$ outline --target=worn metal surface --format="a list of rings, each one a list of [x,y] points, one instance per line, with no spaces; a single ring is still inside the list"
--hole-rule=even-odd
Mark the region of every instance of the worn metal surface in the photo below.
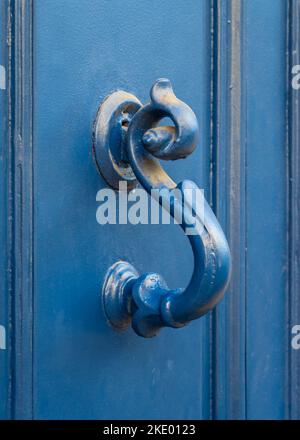
[[[127,149],[122,147],[126,140],[128,126],[133,116],[141,106],[140,101],[133,95],[127,92],[117,91],[107,97],[100,106],[94,123],[93,134],[93,152],[96,165],[99,171],[108,184],[115,189],[119,189],[119,181],[125,181],[128,189],[134,188],[138,183],[129,163],[127,156]]]

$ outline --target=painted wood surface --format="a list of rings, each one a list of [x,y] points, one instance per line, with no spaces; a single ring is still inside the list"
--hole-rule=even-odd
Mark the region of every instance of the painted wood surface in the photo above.
[[[271,418],[299,417],[299,353],[290,349],[291,326],[299,323],[299,232],[298,215],[299,97],[290,88],[290,68],[299,61],[299,0],[196,1],[192,0],[135,1],[43,0],[30,1],[8,0],[1,4],[2,62],[6,70],[5,90],[0,80],[1,118],[1,232],[0,269],[1,273],[0,324],[6,329],[5,350],[0,348],[1,418]],[[189,177],[204,188],[228,236],[233,256],[232,280],[225,299],[212,315],[178,331],[166,330],[157,338],[145,341],[131,333],[117,334],[107,326],[100,305],[100,288],[107,268],[118,258],[129,260],[142,272],[150,270],[162,272],[170,287],[187,284],[191,270],[192,256],[185,238],[177,226],[112,225],[101,227],[96,221],[96,192],[106,184],[97,174],[91,155],[92,124],[99,102],[114,89],[126,89],[146,101],[150,83],[162,76],[169,77],[174,84],[177,94],[195,110],[200,123],[201,139],[198,149],[188,160],[167,164],[168,172],[178,181]]]

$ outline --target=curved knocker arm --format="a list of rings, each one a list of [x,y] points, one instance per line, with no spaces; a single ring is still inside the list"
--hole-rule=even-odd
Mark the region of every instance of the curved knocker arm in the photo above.
[[[162,277],[155,273],[147,273],[140,276],[128,262],[119,261],[109,269],[102,290],[105,313],[112,325],[118,328],[125,328],[131,321],[133,328],[138,335],[145,337],[155,336],[162,327],[181,327],[211,310],[222,297],[229,279],[231,264],[229,247],[223,232],[209,205],[203,197],[199,207],[196,202],[201,191],[194,182],[186,180],[177,185],[163,169],[157,159],[172,160],[183,158],[192,153],[198,143],[199,133],[197,119],[192,110],[175,96],[169,80],[160,78],[153,86],[150,93],[151,101],[144,106],[137,104],[138,108],[133,112],[128,128],[126,140],[126,158],[136,179],[148,192],[152,197],[156,197],[163,206],[169,206],[170,213],[178,222],[185,231],[190,230],[188,237],[194,254],[194,270],[188,286],[184,289],[170,290]],[[175,126],[157,127],[159,121],[168,116],[173,122]]]

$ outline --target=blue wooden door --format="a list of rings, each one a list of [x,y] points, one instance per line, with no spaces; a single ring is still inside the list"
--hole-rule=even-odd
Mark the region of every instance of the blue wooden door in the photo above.
[[[296,144],[287,140],[288,66],[286,52],[287,34],[293,28],[287,17],[300,3],[280,0],[213,1],[205,0],[38,0],[24,2],[17,0],[1,2],[2,44],[1,102],[6,111],[1,119],[2,150],[1,223],[1,328],[4,334],[1,349],[1,417],[6,418],[64,419],[142,419],[283,418],[297,415],[294,377],[289,373],[299,366],[299,356],[290,350],[290,326],[297,323],[299,313],[291,314],[291,304],[295,299],[291,286],[291,251],[287,234],[296,221],[289,217],[290,172],[291,152]],[[146,103],[151,83],[159,77],[170,78],[179,97],[193,108],[199,121],[201,138],[197,150],[187,159],[166,164],[166,169],[177,182],[188,178],[196,182],[212,205],[227,235],[233,258],[232,279],[224,300],[215,311],[181,329],[165,329],[154,339],[139,338],[132,330],[119,333],[108,326],[101,307],[100,293],[107,268],[117,260],[124,259],[134,264],[140,272],[154,271],[162,274],[171,288],[187,285],[194,261],[187,239],[177,225],[99,225],[96,220],[96,193],[107,185],[97,172],[92,155],[92,126],[100,101],[118,88],[133,93]]]

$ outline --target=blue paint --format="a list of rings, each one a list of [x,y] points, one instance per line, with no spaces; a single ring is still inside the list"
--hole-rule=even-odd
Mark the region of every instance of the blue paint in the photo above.
[[[300,110],[299,89],[290,88],[290,83],[294,77],[287,74],[289,95],[288,120],[288,140],[287,151],[288,155],[289,199],[289,228],[288,232],[289,242],[289,272],[288,287],[289,291],[288,300],[288,314],[287,337],[290,338],[290,332],[294,325],[300,322],[300,302],[299,298],[300,284],[299,222],[300,218],[300,163],[299,159],[300,145]],[[286,413],[287,417],[294,419],[300,419],[300,360],[299,351],[294,350],[290,344],[289,359],[289,368],[287,372],[288,401]],[[289,55],[288,71],[290,75],[296,67],[300,65],[300,1],[295,1],[290,4],[289,11],[289,39],[288,43]]]
[[[213,362],[212,385],[212,408],[213,418],[220,419],[244,419],[246,415],[246,405],[245,330],[246,320],[245,307],[246,285],[245,281],[246,251],[245,192],[245,126],[247,126],[247,116],[244,112],[243,103],[244,89],[242,61],[243,47],[243,2],[216,2],[214,10],[214,27],[213,50],[215,67],[213,81],[213,102],[214,106],[213,121],[212,160],[212,188],[214,209],[228,239],[232,257],[233,267],[230,283],[224,300],[214,312],[212,319],[212,350]]]
[[[289,340],[286,336],[286,274],[287,266],[286,179],[286,87],[285,76],[286,10],[287,2],[280,1],[252,1],[234,2],[219,8],[216,19],[218,56],[216,60],[219,67],[215,80],[216,107],[215,112],[215,201],[218,218],[225,230],[232,251],[233,267],[231,282],[224,301],[216,311],[214,325],[214,345],[216,352],[214,363],[214,417],[222,419],[265,418],[281,419],[285,417],[287,401],[286,389],[289,361],[287,357]]]
[[[114,89],[124,89],[133,92],[145,102],[148,98],[148,86],[159,76],[169,76],[180,97],[192,106],[200,123],[201,145],[192,157],[166,167],[176,182],[188,177],[207,189],[209,173],[210,86],[210,6],[208,2],[181,1],[175,6],[172,0],[156,2],[113,2],[80,0],[69,2],[48,0],[35,3],[34,20],[35,81],[34,100],[35,249],[34,358],[34,418],[207,418],[209,414],[209,367],[207,326],[205,318],[178,332],[167,328],[159,338],[146,341],[130,332],[118,334],[108,327],[100,307],[100,291],[107,268],[119,258],[133,263],[140,272],[153,271],[162,273],[171,288],[187,285],[191,273],[192,254],[185,236],[176,225],[109,225],[100,227],[95,220],[97,190],[107,185],[100,180],[91,156],[91,126],[100,101]]]
[[[297,156],[297,122],[292,118],[291,146],[286,146],[286,50],[287,2],[280,0],[229,2],[182,0],[139,1],[38,0],[34,2],[11,3],[12,57],[8,57],[8,47],[1,46],[1,56],[6,68],[6,90],[1,90],[1,108],[7,108],[7,93],[12,97],[11,114],[4,114],[0,121],[1,145],[0,227],[0,324],[6,327],[6,350],[0,350],[0,418],[7,418],[207,418],[281,418],[298,416],[299,355],[290,351],[287,323],[299,316],[297,294],[291,291],[299,284],[291,272],[297,265],[288,259],[288,229],[295,240],[289,254],[299,256],[295,207],[288,226],[287,193],[289,172],[294,179],[297,169],[292,159]],[[212,317],[205,317],[178,331],[166,329],[156,338],[145,340],[130,332],[116,333],[108,327],[100,306],[100,292],[107,268],[119,259],[132,262],[141,274],[150,270],[161,273],[171,289],[187,285],[192,271],[192,253],[186,239],[176,225],[112,225],[99,227],[95,219],[97,190],[106,186],[96,172],[91,154],[91,123],[103,98],[117,89],[126,90],[147,101],[147,86],[160,76],[170,77],[178,95],[194,109],[200,126],[200,145],[191,157],[177,163],[167,163],[165,167],[176,183],[188,178],[204,188],[228,237],[233,259],[232,279],[228,293]],[[214,17],[214,63],[211,71],[211,3]],[[7,3],[1,5],[1,27],[7,30]],[[296,200],[298,180],[289,185],[291,200]],[[31,38],[31,16],[33,20],[33,42]],[[296,107],[296,99],[291,99],[290,106]]]
[[[280,0],[273,1],[269,0],[262,2],[256,0],[246,2],[244,13],[245,21],[245,56],[244,63],[246,87],[245,96],[247,116],[247,178],[246,182],[247,194],[247,322],[247,418],[283,418],[285,414],[284,402],[285,396],[285,353],[288,348],[285,338],[285,304],[287,268],[286,263],[287,253],[286,232],[287,228],[286,211],[286,159],[285,155],[286,131],[285,116],[286,106],[285,39],[281,37],[286,34],[286,3]],[[270,21],[270,10],[272,10],[272,18]]]
[[[11,276],[9,270],[9,241],[11,222],[7,216],[9,204],[8,197],[9,199],[7,182],[10,174],[9,169],[9,165],[10,149],[8,143],[8,94],[4,87],[0,87],[0,105],[1,109],[0,124],[0,331],[1,335],[0,350],[0,419],[6,419],[11,417],[10,398],[10,357],[11,353],[10,348],[9,314],[10,310],[10,295],[9,297]],[[2,36],[8,31],[7,26],[7,11],[5,3],[3,1],[0,6],[0,32]],[[0,59],[3,66],[2,75],[4,73],[8,64],[8,51],[4,44],[0,44]]]

